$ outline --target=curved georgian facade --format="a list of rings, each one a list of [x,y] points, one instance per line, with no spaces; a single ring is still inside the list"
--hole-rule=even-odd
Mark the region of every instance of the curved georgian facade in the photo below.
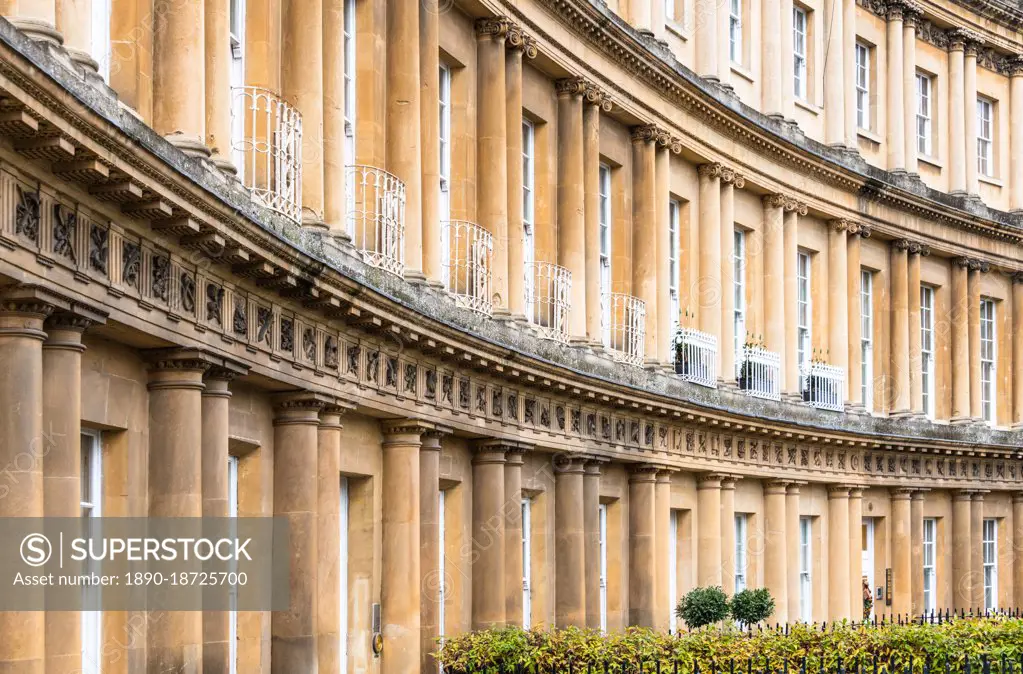
[[[429,653],[440,635],[501,624],[674,627],[670,607],[692,586],[769,587],[781,621],[859,618],[865,591],[877,616],[1023,603],[1023,123],[1023,12],[1014,4],[935,1],[667,0],[182,0],[167,6],[133,0],[11,0],[0,23],[0,410],[0,516],[286,516],[292,521],[291,604],[287,613],[178,613],[167,623],[141,612],[0,614],[0,669],[21,672],[381,672],[435,671]]]

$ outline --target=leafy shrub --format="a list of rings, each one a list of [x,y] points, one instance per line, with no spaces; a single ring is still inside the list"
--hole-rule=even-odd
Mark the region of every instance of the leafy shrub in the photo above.
[[[727,596],[721,587],[704,587],[694,589],[681,598],[676,608],[676,614],[690,629],[694,629],[718,622],[729,616],[729,604]]]
[[[763,588],[745,589],[735,594],[731,601],[731,616],[743,626],[749,626],[768,619],[774,613],[775,603],[768,589]]]

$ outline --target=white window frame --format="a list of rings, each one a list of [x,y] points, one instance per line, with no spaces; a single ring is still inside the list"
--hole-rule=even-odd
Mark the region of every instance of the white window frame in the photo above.
[[[806,623],[813,623],[812,586],[812,558],[813,554],[812,521],[811,517],[800,517],[799,546],[800,551],[799,555],[800,599],[800,620]]]
[[[743,24],[742,15],[743,11],[742,0],[729,0],[729,54],[731,62],[741,65],[743,62]]]
[[[669,515],[668,550],[668,595],[669,629],[672,634],[676,633],[678,625],[674,608],[678,599],[677,593],[678,559],[677,551],[679,511],[672,509]]]
[[[937,590],[936,577],[937,533],[937,520],[933,518],[924,518],[923,523],[922,546],[923,602],[923,610],[925,614],[933,614],[936,610],[936,594]]]
[[[868,131],[871,127],[870,108],[870,45],[857,41],[855,45],[855,66],[856,74],[855,81],[856,109],[857,127]]]
[[[994,128],[994,101],[985,97],[978,96],[976,104],[977,150],[977,170],[980,175],[988,177],[993,177],[995,173],[993,148]]]
[[[920,301],[921,333],[921,375],[923,410],[927,417],[933,419],[935,406],[935,379],[936,375],[935,360],[934,317],[934,308],[935,293],[933,287],[922,285]]]
[[[806,375],[812,356],[812,265],[810,253],[799,251],[797,255],[797,362],[799,367],[800,391],[803,387],[802,383]]]
[[[339,657],[341,674],[345,674],[348,670],[348,604],[349,594],[348,590],[349,562],[350,508],[350,487],[349,480],[345,477],[341,477],[339,487],[340,494],[339,505],[339,524],[340,532],[339,563],[339,642],[340,648]]]
[[[238,586],[229,586],[229,600],[231,608],[228,614],[228,624],[229,628],[228,641],[229,652],[228,657],[229,674],[237,674],[237,662],[238,614],[237,610],[238,596]],[[239,491],[238,487],[239,471],[239,460],[237,456],[229,455],[227,468],[228,488],[227,517],[236,519],[239,515]],[[346,583],[342,580],[342,594],[346,588]],[[345,568],[345,558],[342,558],[341,569]],[[342,537],[342,546],[344,546],[346,539]],[[342,605],[342,617],[346,607]],[[345,623],[341,623],[343,634]],[[342,654],[345,646],[342,642]],[[236,525],[232,527],[236,532]],[[342,664],[342,673],[345,668]],[[342,514],[344,505],[342,504]]]
[[[90,52],[90,56],[96,61],[99,74],[105,82],[109,82],[112,55],[111,38],[112,0],[92,0],[91,17],[92,42]]]
[[[738,378],[742,363],[743,348],[746,342],[746,315],[747,311],[745,286],[746,282],[746,232],[740,229],[733,229],[733,303],[734,307],[733,324],[736,377]]]
[[[996,312],[994,299],[982,298],[980,302],[980,325],[981,399],[983,421],[994,424],[996,419],[997,383],[997,345]]]
[[[682,16],[676,16],[676,0],[664,0],[665,16],[666,23],[671,24],[676,24],[681,23]]]
[[[792,19],[793,41],[793,92],[795,97],[805,101],[808,97],[808,78],[807,55],[809,18],[807,10],[794,5]]]
[[[748,587],[748,515],[744,513],[735,513],[734,520],[735,552],[734,579],[734,591],[737,593]]]
[[[861,269],[860,308],[861,324],[861,396],[865,410],[869,413],[873,411],[873,394],[874,390],[873,373],[873,331],[874,327],[873,310],[873,275],[869,270]]]
[[[680,296],[679,292],[680,282],[680,218],[681,206],[678,200],[672,199],[669,203],[669,230],[668,234],[669,242],[669,306],[672,336],[677,331],[680,325]]]
[[[531,589],[532,567],[531,547],[532,539],[531,520],[532,498],[521,498],[522,547],[523,573],[522,585],[523,599],[523,608],[522,625],[524,629],[529,629],[531,625],[532,591]]]
[[[603,634],[607,632],[607,604],[608,594],[607,547],[607,504],[598,504],[598,532],[599,566],[599,597],[600,629]]]
[[[451,89],[452,75],[450,67],[445,64],[441,64],[439,70],[439,82],[438,93],[439,115],[438,137],[439,151],[439,181],[440,201],[439,218],[441,222],[450,220],[451,158]],[[443,249],[447,255],[447,245]]]
[[[522,190],[523,208],[523,239],[524,259],[527,271],[535,259],[535,129],[532,121],[523,118],[522,127],[522,142],[523,184]],[[533,281],[532,277],[527,275],[527,287],[531,287]]]
[[[234,92],[245,85],[245,20],[246,0],[230,0],[228,18],[230,59],[229,70],[230,102],[232,108],[231,125],[231,152],[233,161],[242,178],[245,165],[245,154],[243,141],[245,130],[245,111],[234,109],[239,105],[244,105],[244,99],[236,96]]]
[[[926,156],[933,156],[932,139],[932,114],[934,82],[931,76],[921,73],[916,73],[916,118],[917,150],[919,154]]]
[[[982,550],[983,578],[985,611],[995,611],[998,606],[998,519],[987,518],[982,521]]]
[[[355,161],[357,94],[356,78],[357,66],[356,60],[357,56],[356,0],[344,0],[343,12],[344,38],[343,50],[344,54],[344,102],[345,140],[345,160],[347,165],[354,165]]]
[[[601,163],[599,167],[598,180],[598,210],[600,249],[599,255],[600,273],[599,279],[600,287],[602,322],[602,336],[604,345],[609,347],[611,339],[611,306],[610,297],[612,285],[611,266],[612,241],[611,166]]]
[[[82,519],[88,521],[82,530],[90,535],[99,535],[98,523],[103,514],[103,467],[101,433],[88,429],[82,429],[80,437],[81,452],[82,488],[80,505]],[[103,612],[99,610],[84,610],[80,612],[82,667],[83,674],[100,674],[102,667]],[[102,588],[98,586],[87,585],[82,588],[82,608],[100,605]],[[98,562],[86,563],[83,573],[98,572]]]

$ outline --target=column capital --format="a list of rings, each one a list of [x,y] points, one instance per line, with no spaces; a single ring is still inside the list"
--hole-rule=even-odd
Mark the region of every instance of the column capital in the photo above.
[[[403,436],[415,436],[420,439],[423,434],[436,429],[435,424],[412,418],[400,418],[396,419],[385,420],[381,422],[381,430],[385,436],[385,443],[390,442],[392,437]]]
[[[645,464],[634,464],[629,467],[629,483],[648,482],[654,483],[657,479],[657,474],[660,468],[655,464],[643,463]]]
[[[1023,492],[1017,492],[1013,494],[1012,501],[1015,504],[1023,503]]]
[[[725,170],[725,168],[722,164],[715,162],[710,163],[705,163],[698,166],[698,175],[702,178],[722,178]]]
[[[800,495],[800,488],[807,483],[804,482],[789,482],[787,486],[787,494],[791,496],[796,496]]]
[[[592,82],[585,82],[584,103],[596,106],[605,112],[610,112],[613,108],[613,102],[608,94]]]
[[[81,341],[83,333],[93,325],[106,323],[107,313],[80,303],[74,302],[68,310],[57,310],[45,319],[44,326],[47,336],[43,347],[47,349],[67,349],[82,352],[85,348]]]
[[[957,501],[968,502],[972,500],[973,490],[967,489],[961,489],[953,491],[953,501]]]
[[[952,28],[947,33],[949,47],[949,51],[965,51],[969,55],[976,56],[978,48],[983,44],[983,40],[979,34],[965,28]]]
[[[274,396],[273,401],[274,416],[273,421],[273,426],[300,425],[320,425],[320,413],[323,408],[335,401],[332,397],[309,391],[292,391]]]
[[[590,458],[584,455],[565,453],[557,453],[551,459],[554,470],[556,474],[584,474],[586,462]]]
[[[903,19],[904,27],[917,27],[922,18],[923,14],[922,8],[917,4],[910,2],[905,2],[903,9]]]
[[[506,463],[506,454],[509,449],[513,447],[515,443],[500,439],[485,439],[474,442],[471,446],[472,465],[479,465],[495,463],[502,464]]]
[[[890,244],[893,249],[899,251],[906,251],[908,252],[911,246],[911,242],[907,239],[898,239],[892,240],[891,244]]]
[[[969,264],[969,271],[978,271],[982,273],[987,273],[990,269],[990,264],[985,261],[977,259],[970,259]]]
[[[723,168],[721,176],[721,181],[722,185],[732,185],[737,189],[742,189],[745,184],[745,176],[741,174],[734,169],[730,168]]]
[[[476,19],[475,28],[477,39],[502,39],[506,37],[512,24],[508,18],[503,16],[495,16]]]
[[[768,494],[785,495],[787,492],[790,485],[790,482],[786,480],[772,480],[764,483],[764,493]]]
[[[530,59],[534,59],[538,55],[538,51],[535,40],[531,37],[524,33],[519,25],[514,23],[509,23],[506,36],[506,45],[509,50],[522,52],[524,57]]]
[[[735,476],[722,473],[703,473],[696,476],[697,484],[697,490],[712,489],[721,489],[723,483],[728,480],[736,480]]]
[[[1023,54],[1015,55],[1006,59],[1005,64],[1007,72],[1010,78],[1023,76]]]
[[[205,375],[207,380],[219,380],[229,382],[239,377],[246,376],[249,372],[249,367],[242,363],[230,359],[224,358],[221,363],[211,364],[207,370]]]
[[[581,77],[570,77],[557,80],[555,83],[555,92],[558,97],[581,96],[585,94],[588,85],[588,81]]]
[[[857,233],[858,225],[853,221],[848,219],[841,218],[837,219],[833,219],[829,221],[829,225],[833,231],[840,232],[844,232],[850,235]]]
[[[1011,281],[1014,284],[1023,284],[1023,271],[1019,271],[1021,272],[1016,272],[1010,275]]]
[[[889,0],[886,3],[886,11],[885,18],[889,21],[902,21],[908,4],[902,0]]]
[[[721,482],[721,490],[734,490],[737,482],[741,479],[741,476],[728,474],[720,474]]]
[[[914,491],[912,488],[906,487],[899,487],[891,490],[890,497],[893,500],[910,500]]]
[[[228,363],[227,359],[222,358],[202,349],[181,347],[171,347],[167,348],[153,349],[143,351],[144,358],[149,362],[149,371],[176,370],[190,370],[204,373],[212,367],[223,367]]]
[[[926,257],[930,255],[931,251],[929,245],[918,242],[912,241],[909,244],[908,253],[911,255],[919,255],[922,257]]]
[[[672,474],[678,471],[674,468],[665,466],[659,466],[656,475],[656,482],[659,484],[670,484]]]
[[[773,193],[762,196],[762,202],[765,208],[784,208],[788,199],[786,195],[779,193]]]
[[[971,490],[971,502],[983,502],[986,494],[989,493],[989,490]]]
[[[969,269],[971,263],[971,259],[967,257],[962,256],[960,257],[953,258],[952,264],[962,268]]]
[[[440,452],[442,448],[441,440],[444,436],[453,433],[453,429],[445,426],[436,425],[431,429],[424,431],[421,436],[421,451],[433,451]]]
[[[643,143],[648,142],[653,143],[660,142],[661,138],[667,136],[667,132],[654,124],[646,124],[644,125],[635,126],[630,129],[630,138],[633,143]]]
[[[340,399],[335,399],[334,403],[327,403],[320,409],[320,428],[336,428],[340,429],[342,427],[341,420],[348,412],[356,409],[357,405]]]
[[[590,457],[585,457],[585,461],[584,468],[586,476],[595,477],[600,477],[602,470],[602,466],[607,463],[611,463],[609,459],[602,457],[592,456]]]
[[[0,315],[21,315],[42,321],[58,310],[70,310],[73,304],[71,300],[38,285],[19,284],[0,287]]]
[[[849,496],[850,486],[843,484],[832,484],[827,486],[828,496],[829,500],[840,499],[847,499]]]
[[[861,485],[849,485],[849,496],[850,500],[855,499],[862,499],[865,487]]]
[[[801,216],[806,216],[808,213],[808,205],[804,202],[802,202],[792,197],[788,197],[784,205],[785,212],[794,212]]]
[[[921,501],[923,500],[928,489],[916,489],[912,491],[911,498],[914,501]]]

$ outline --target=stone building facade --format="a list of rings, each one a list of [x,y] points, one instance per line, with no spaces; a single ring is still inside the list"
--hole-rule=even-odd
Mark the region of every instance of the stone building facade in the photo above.
[[[769,587],[781,621],[859,619],[865,591],[877,616],[1023,604],[1023,69],[1023,11],[1008,2],[797,0],[217,0],[7,0],[0,36],[0,516],[286,516],[292,525],[291,606],[285,613],[0,612],[0,672],[435,672],[430,652],[441,635],[502,624],[675,627],[671,606],[693,586]]]

